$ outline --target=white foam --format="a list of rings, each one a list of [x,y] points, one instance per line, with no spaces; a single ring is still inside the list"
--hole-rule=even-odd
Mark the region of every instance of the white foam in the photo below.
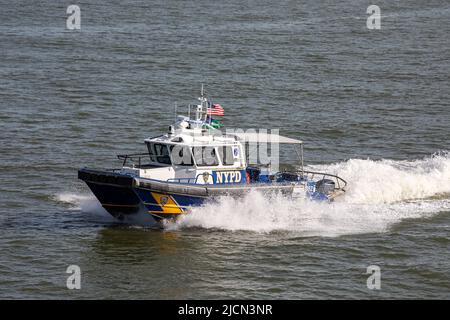
[[[192,227],[213,228],[228,230],[247,230],[259,232],[269,232],[277,230],[285,230],[298,232],[306,236],[332,236],[359,233],[384,232],[394,224],[405,219],[428,217],[443,211],[450,211],[450,158],[447,152],[421,160],[413,161],[402,161],[382,160],[378,161],[354,159],[345,162],[324,166],[314,166],[312,169],[337,173],[349,182],[349,192],[333,204],[312,202],[304,199],[289,199],[280,195],[268,197],[256,192],[252,192],[240,199],[221,197],[217,202],[209,203],[201,207],[193,208],[191,213],[182,217],[177,222],[166,225],[170,229],[176,229]]]
[[[376,161],[370,160],[352,159],[345,162],[330,165],[314,166],[313,169],[324,171],[337,174],[341,176],[348,181],[349,185],[348,191],[345,197],[344,201],[348,203],[368,204],[391,203],[414,199],[423,199],[441,194],[450,193],[450,154],[447,152],[441,152],[425,159],[412,161],[402,161],[384,160]]]
[[[76,206],[80,205],[82,202],[93,198],[93,196],[89,195],[82,195],[74,193],[65,192],[56,195],[56,199],[61,202]]]
[[[335,236],[347,234],[383,232],[402,220],[429,217],[444,211],[450,211],[450,154],[444,152],[424,159],[412,161],[374,160],[353,159],[335,164],[310,166],[311,169],[338,174],[348,181],[348,193],[333,203],[322,203],[301,199],[292,199],[278,195],[267,196],[256,192],[252,192],[239,199],[224,197],[199,207],[192,208],[192,212],[182,216],[175,222],[165,223],[168,229],[181,229],[195,227],[228,230],[244,230],[258,232],[270,232],[278,230],[285,230],[295,232],[305,236]],[[62,193],[57,196],[58,201],[68,203],[72,209],[99,215],[108,215],[93,195],[70,193]]]
[[[154,221],[152,217],[147,214],[133,215],[128,217],[124,215],[124,220],[120,220],[116,219],[109,214],[102,206],[100,202],[96,198],[93,194],[81,194],[65,192],[60,194],[56,195],[56,200],[65,203],[69,205],[69,209],[75,211],[80,211],[94,218],[95,221],[121,223],[142,227],[150,227],[154,225]]]
[[[109,215],[96,198],[93,194],[80,194],[67,192],[56,194],[56,200],[64,203],[68,204],[70,209],[84,212],[91,213],[101,216]]]
[[[191,227],[211,228],[229,230],[245,230],[259,232],[269,232],[279,230],[295,231],[305,236],[334,236],[346,234],[381,232],[388,230],[392,225],[404,219],[428,217],[441,211],[450,211],[450,200],[427,200],[390,204],[351,204],[343,202],[339,203],[318,203],[303,199],[291,200],[279,195],[268,198],[256,192],[252,192],[240,199],[233,199],[225,196],[217,202],[208,204],[201,207],[193,208],[191,213],[183,216],[175,222],[167,225],[168,229],[179,229]]]

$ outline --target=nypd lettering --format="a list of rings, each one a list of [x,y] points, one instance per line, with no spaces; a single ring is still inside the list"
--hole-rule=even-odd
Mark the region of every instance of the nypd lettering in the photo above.
[[[245,181],[245,172],[243,171],[214,171],[213,173],[214,183],[219,184],[227,184],[244,183]]]

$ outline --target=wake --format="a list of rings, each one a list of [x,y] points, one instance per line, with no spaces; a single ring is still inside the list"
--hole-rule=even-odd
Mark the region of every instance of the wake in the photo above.
[[[407,161],[379,160],[381,161],[354,159],[335,164],[311,166],[306,169],[337,174],[347,180],[349,188],[345,195],[331,204],[314,202],[303,199],[290,199],[277,195],[268,198],[256,192],[252,192],[240,199],[223,197],[216,202],[192,209],[192,213],[167,226],[170,229],[180,229],[188,227],[214,228],[228,230],[246,230],[258,232],[269,232],[277,230],[295,231],[308,236],[333,236],[360,233],[385,232],[394,224],[406,219],[430,217],[440,212],[450,211],[450,155],[446,151],[421,160]]]
[[[257,232],[269,232],[283,230],[295,232],[305,236],[336,236],[348,234],[383,232],[402,220],[431,217],[441,212],[450,211],[450,155],[447,151],[419,160],[407,161],[355,159],[328,165],[314,165],[306,168],[315,171],[322,171],[336,174],[348,181],[348,192],[333,203],[324,203],[314,202],[304,199],[293,199],[278,195],[267,196],[257,192],[250,192],[241,198],[221,197],[200,207],[194,207],[189,214],[181,216],[177,221],[165,223],[165,227],[170,230],[181,230],[194,227],[199,228],[229,230],[233,231],[242,230]],[[107,214],[93,195],[81,195],[66,193],[58,195],[58,200],[67,203],[76,210],[101,214]]]

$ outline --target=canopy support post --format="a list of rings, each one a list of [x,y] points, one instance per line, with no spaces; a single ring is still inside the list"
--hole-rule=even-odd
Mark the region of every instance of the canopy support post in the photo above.
[[[300,148],[296,147],[295,150],[300,161],[300,170],[303,178],[304,172],[304,158],[303,153],[304,155],[303,148],[303,143],[300,143]],[[299,150],[297,149],[300,149],[300,153],[299,155]]]
[[[300,144],[301,154],[301,167],[302,175],[303,177],[304,168],[304,164],[303,149],[303,143]]]

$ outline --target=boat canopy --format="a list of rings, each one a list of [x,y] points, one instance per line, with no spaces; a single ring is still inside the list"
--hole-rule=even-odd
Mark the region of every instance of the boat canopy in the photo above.
[[[298,140],[276,134],[271,134],[259,132],[238,132],[231,134],[239,140],[243,142],[256,143],[270,143],[291,144],[300,144],[304,143],[300,140]]]

